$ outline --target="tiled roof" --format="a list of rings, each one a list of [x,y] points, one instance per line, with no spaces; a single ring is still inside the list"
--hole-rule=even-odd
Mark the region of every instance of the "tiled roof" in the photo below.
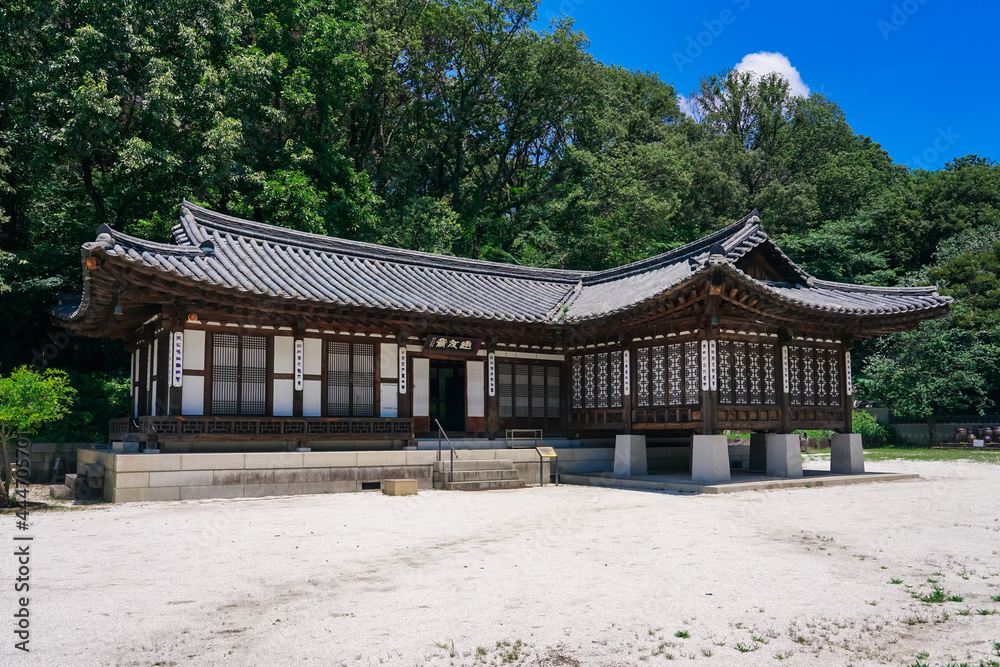
[[[84,245],[84,254],[99,252],[181,278],[221,288],[286,299],[338,305],[508,321],[564,323],[588,321],[628,310],[679,286],[703,272],[719,267],[778,299],[819,311],[860,314],[892,313],[945,307],[952,299],[938,295],[933,287],[887,288],[848,285],[815,280],[787,258],[762,230],[756,211],[729,226],[695,242],[651,258],[609,270],[593,272],[535,268],[438,255],[310,234],[230,217],[184,202],[180,223],[173,228],[175,244],[161,244],[142,240],[102,226],[96,241]],[[776,257],[790,282],[783,283],[755,280],[736,267],[736,263],[758,247]],[[58,307],[52,314],[63,320],[77,319],[86,305],[82,308]]]

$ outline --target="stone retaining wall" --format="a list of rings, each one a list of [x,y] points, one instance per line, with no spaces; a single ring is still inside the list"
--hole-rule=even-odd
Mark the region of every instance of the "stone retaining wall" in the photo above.
[[[104,466],[104,500],[111,502],[253,497],[360,491],[371,485],[372,490],[379,488],[384,479],[415,479],[421,489],[431,488],[433,463],[437,460],[437,451],[275,452],[255,453],[128,454],[81,449],[78,453],[78,469],[91,463]],[[534,449],[504,450],[460,450],[456,460],[511,460],[524,483],[537,484],[539,479],[539,459]],[[590,472],[612,469],[614,449],[558,449],[560,471],[569,472]],[[542,473],[547,476],[551,473],[547,463]]]
[[[29,481],[36,483],[50,483],[53,465],[56,457],[62,457],[67,459],[67,471],[72,473],[76,468],[76,453],[78,448],[90,448],[90,443],[67,443],[63,444],[31,442],[29,449],[30,462],[29,467]]]

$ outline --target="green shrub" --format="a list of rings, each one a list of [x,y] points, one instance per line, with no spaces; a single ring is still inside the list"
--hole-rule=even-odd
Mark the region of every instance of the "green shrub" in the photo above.
[[[33,439],[38,442],[108,442],[108,420],[129,416],[129,376],[106,373],[84,373],[69,371],[69,380],[76,393],[70,411],[62,421],[40,429]]]
[[[885,447],[894,444],[894,434],[888,427],[878,422],[874,416],[867,412],[861,411],[854,411],[852,418],[853,432],[862,435],[865,447],[870,448]]]

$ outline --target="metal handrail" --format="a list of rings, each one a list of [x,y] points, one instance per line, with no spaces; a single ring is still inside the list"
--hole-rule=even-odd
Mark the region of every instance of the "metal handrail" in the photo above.
[[[456,450],[438,420],[434,420],[438,427],[438,462],[441,462],[441,456],[442,436],[448,442],[451,452],[449,482],[454,482],[454,460],[457,456]]]

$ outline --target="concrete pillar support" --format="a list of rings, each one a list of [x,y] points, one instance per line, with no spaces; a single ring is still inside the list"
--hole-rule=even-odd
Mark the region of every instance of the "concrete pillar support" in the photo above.
[[[730,467],[727,438],[723,435],[693,435],[692,440],[692,481],[704,484],[711,484],[722,483],[731,481]]]
[[[614,474],[621,476],[643,476],[648,474],[646,447],[646,439],[644,435],[616,435],[615,447]]]
[[[803,473],[800,440],[798,434],[766,434],[766,473],[767,477],[788,478],[803,478]]]
[[[756,472],[765,473],[767,466],[766,444],[768,434],[762,433],[752,433],[750,439],[749,468],[750,472]]]
[[[861,474],[865,472],[864,465],[862,435],[853,433],[834,434],[831,443],[831,473],[838,474]]]

